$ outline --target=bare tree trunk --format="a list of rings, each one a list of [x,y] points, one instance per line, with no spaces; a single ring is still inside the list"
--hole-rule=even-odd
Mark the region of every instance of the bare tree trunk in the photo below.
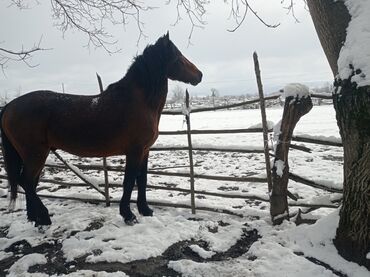
[[[363,265],[370,269],[370,260],[365,258],[369,251],[370,235],[370,146],[370,87],[353,88],[353,84],[347,81],[346,83],[342,82],[340,86],[336,84],[336,90],[340,89],[342,93],[334,95],[334,102],[337,120],[343,142],[344,150],[344,168],[343,201],[340,213],[340,219],[334,242],[340,254],[345,258]]]
[[[369,192],[370,186],[370,87],[368,86],[358,88],[356,84],[348,80],[338,80],[334,83],[335,91],[333,98],[337,121],[342,139],[344,151],[344,168],[343,201],[340,213],[340,219],[334,242],[340,254],[345,258],[370,268],[370,262],[365,256],[369,252],[370,232],[369,224],[370,208],[370,196]],[[325,0],[307,0],[308,5],[317,33],[334,75],[338,73],[337,62],[340,50],[346,38],[346,29],[351,17],[343,1]]]
[[[294,129],[300,118],[309,112],[312,108],[312,101],[310,96],[300,98],[290,96],[285,99],[285,104],[281,124],[279,137],[275,152],[274,164],[272,170],[272,189],[270,193],[270,212],[273,224],[281,224],[284,219],[289,219],[289,214],[287,197],[288,193],[289,170],[288,155],[291,141]],[[282,163],[280,169],[282,168],[282,172],[278,172],[278,163]]]

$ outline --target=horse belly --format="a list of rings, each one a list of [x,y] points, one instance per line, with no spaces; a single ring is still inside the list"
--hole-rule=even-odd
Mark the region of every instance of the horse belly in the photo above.
[[[60,137],[60,138],[51,136],[49,140],[53,141],[52,147],[56,149],[60,149],[67,152],[78,156],[87,157],[106,157],[111,156],[122,155],[126,153],[126,146],[125,139],[121,138],[116,138],[109,136],[99,136],[85,135],[79,134],[81,135],[75,135]]]

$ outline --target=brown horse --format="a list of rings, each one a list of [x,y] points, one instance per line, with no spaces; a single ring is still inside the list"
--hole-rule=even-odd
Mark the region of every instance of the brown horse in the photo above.
[[[126,155],[126,164],[123,185],[124,190],[120,205],[120,213],[127,224],[133,224],[137,222],[136,217],[130,209],[130,200],[132,191],[136,181],[138,186],[138,195],[137,204],[139,213],[145,216],[152,216],[153,212],[149,207],[146,200],[147,168],[149,149],[158,138],[158,125],[165,102],[168,90],[168,78],[196,85],[202,80],[202,73],[190,61],[186,59],[172,42],[167,33],[154,44],[146,47],[142,55],[136,57],[133,63],[129,68],[124,78],[112,84],[100,95],[90,96],[63,94],[47,91],[35,91],[22,96],[14,100],[5,106],[1,114],[0,122],[4,160],[11,192],[11,201],[16,200],[18,184],[22,187],[26,195],[27,216],[30,221],[34,221],[36,225],[47,225],[51,224],[48,211],[36,194],[36,188],[39,180],[39,176],[50,150],[60,149],[79,156],[90,157],[105,157],[115,155]]]

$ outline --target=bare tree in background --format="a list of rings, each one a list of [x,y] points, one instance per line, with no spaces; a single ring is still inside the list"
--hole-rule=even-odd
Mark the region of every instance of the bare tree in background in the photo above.
[[[213,107],[215,107],[215,97],[216,99],[219,95],[219,93],[217,89],[215,88],[211,88],[211,95]]]
[[[171,100],[173,103],[184,103],[185,93],[184,89],[181,86],[177,85],[172,89],[172,93]]]

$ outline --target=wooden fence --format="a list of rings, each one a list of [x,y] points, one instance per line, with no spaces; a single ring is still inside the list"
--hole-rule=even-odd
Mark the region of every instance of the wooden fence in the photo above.
[[[212,192],[201,190],[195,190],[195,179],[202,179],[222,181],[263,183],[266,184],[271,182],[271,170],[269,169],[270,161],[270,156],[274,156],[274,153],[270,153],[267,142],[268,134],[273,131],[267,128],[264,105],[265,101],[275,100],[281,95],[275,95],[264,97],[260,80],[258,64],[255,65],[259,91],[259,98],[238,103],[216,107],[196,108],[190,110],[188,92],[186,99],[186,112],[178,110],[166,110],[161,114],[170,115],[181,115],[186,117],[187,129],[183,131],[161,131],[159,135],[186,135],[188,140],[188,146],[184,147],[153,147],[150,151],[167,151],[186,150],[189,154],[189,166],[185,167],[189,169],[189,172],[170,172],[161,170],[149,169],[148,174],[156,175],[181,177],[190,179],[190,184],[189,189],[179,188],[172,188],[154,185],[148,185],[149,189],[178,191],[177,192],[190,193],[190,205],[186,204],[181,204],[163,201],[148,201],[150,205],[182,208],[189,208],[194,213],[199,210],[218,212],[234,215],[242,217],[243,216],[234,210],[213,208],[206,206],[196,205],[195,200],[196,194],[227,198],[233,198],[255,200],[266,202],[270,201],[267,192],[266,197],[255,195],[249,195],[245,193],[224,193]],[[265,154],[266,168],[266,177],[241,177],[221,176],[197,174],[194,169],[193,155],[193,151],[212,151],[246,153],[256,153]],[[48,164],[44,165],[49,168],[72,170],[83,182],[67,182],[55,179],[40,178],[40,182],[49,183],[67,187],[86,186],[90,186],[99,192],[104,198],[88,198],[68,197],[46,194],[38,192],[41,197],[78,200],[92,202],[100,202],[104,203],[108,206],[112,203],[116,203],[120,200],[110,198],[109,189],[115,187],[121,187],[121,185],[109,183],[108,177],[110,171],[115,172],[124,172],[124,166],[109,166],[104,159],[101,165],[79,165],[78,167],[65,160],[59,153],[54,151],[54,154],[63,164]],[[191,115],[194,113],[234,108],[250,105],[256,103],[260,103],[263,122],[262,123],[262,128],[254,128],[219,130],[191,130]],[[263,133],[264,149],[240,149],[221,147],[194,147],[191,140],[192,135],[217,134],[249,134],[252,133]],[[297,206],[305,209],[298,211],[301,213],[306,213],[322,207],[329,208],[337,208],[339,200],[328,204],[324,204],[306,203],[295,198],[289,191],[287,196],[289,196],[293,199],[289,202],[289,206]],[[341,193],[341,190],[327,187],[323,185],[299,176],[290,172],[289,179],[317,189],[321,189],[330,192]],[[296,136],[292,136],[292,141],[308,143],[313,143],[338,147],[342,147],[339,143]],[[99,170],[104,172],[104,183],[95,183],[87,176],[81,173],[81,170]],[[301,151],[310,152],[309,148],[298,145],[290,144],[290,148],[296,149]],[[329,96],[316,94],[310,96],[324,99],[328,99]],[[270,183],[266,188],[266,192],[271,190]],[[0,175],[0,179],[6,179],[6,175]],[[100,88],[102,89],[101,81],[98,76]]]

